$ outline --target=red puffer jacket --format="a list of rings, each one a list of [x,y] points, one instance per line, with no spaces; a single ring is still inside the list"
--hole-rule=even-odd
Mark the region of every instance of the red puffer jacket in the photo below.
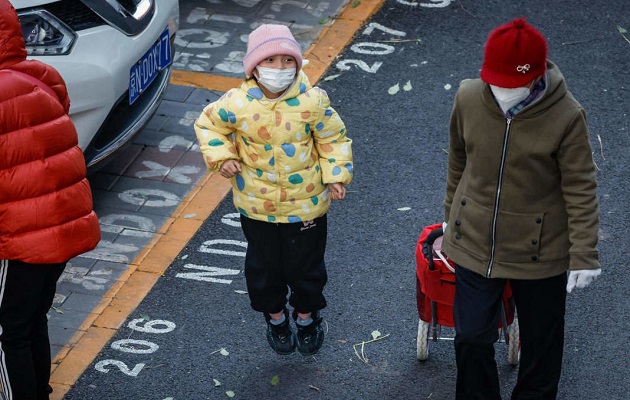
[[[38,61],[26,60],[25,46],[18,18],[11,6],[6,1],[0,1],[0,259],[18,260],[35,264],[64,262],[95,247],[101,238],[98,219],[92,209],[91,189],[86,178],[86,167],[82,152],[78,145],[76,130],[67,113],[69,109],[69,100],[64,81],[55,69]],[[19,71],[39,80],[54,90],[56,97],[50,94],[31,79],[5,70]]]

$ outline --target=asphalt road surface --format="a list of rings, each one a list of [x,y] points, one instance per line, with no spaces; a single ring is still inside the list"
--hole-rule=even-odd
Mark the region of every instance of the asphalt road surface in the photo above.
[[[242,270],[245,245],[230,198],[224,200],[133,314],[66,396],[70,399],[266,399],[454,399],[455,363],[451,340],[433,342],[428,362],[416,361],[415,245],[419,232],[426,225],[442,221],[448,123],[453,97],[462,78],[478,77],[486,35],[497,25],[522,16],[544,33],[549,43],[549,57],[560,67],[572,92],[586,109],[598,171],[601,218],[600,247],[603,275],[591,286],[568,295],[565,355],[559,399],[627,399],[630,391],[628,358],[629,324],[627,271],[628,171],[629,127],[628,112],[630,41],[630,2],[546,0],[515,2],[462,0],[414,2],[389,0],[357,35],[352,45],[345,50],[320,85],[329,93],[333,104],[346,123],[354,145],[356,174],[346,201],[334,204],[329,215],[327,310],[322,311],[327,323],[327,337],[321,352],[314,357],[277,356],[269,349],[264,336],[264,318],[250,309]],[[507,346],[498,343],[497,355],[504,399],[508,399],[518,371],[507,364]],[[379,340],[361,345],[380,333]]]

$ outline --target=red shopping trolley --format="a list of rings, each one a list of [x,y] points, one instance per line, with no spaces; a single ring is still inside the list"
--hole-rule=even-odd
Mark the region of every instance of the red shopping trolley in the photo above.
[[[422,230],[416,246],[416,276],[417,290],[416,295],[419,320],[417,339],[417,359],[423,361],[428,360],[429,346],[430,340],[436,341],[440,339],[441,327],[454,327],[453,308],[455,292],[455,276],[454,263],[441,251],[442,237],[443,233],[442,224],[434,224],[426,227]],[[501,316],[498,328],[501,332],[500,337],[508,346],[508,362],[512,365],[518,364],[520,350],[519,331],[511,290],[508,281],[504,290],[501,311]]]

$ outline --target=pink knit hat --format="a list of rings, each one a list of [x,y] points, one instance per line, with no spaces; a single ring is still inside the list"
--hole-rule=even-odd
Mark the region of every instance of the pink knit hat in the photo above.
[[[247,52],[243,60],[243,64],[246,77],[251,77],[254,69],[261,61],[270,56],[284,54],[293,56],[296,60],[297,64],[297,72],[302,68],[302,52],[300,44],[295,40],[288,27],[281,25],[266,24],[259,27],[250,33],[248,40]]]
[[[524,86],[544,74],[546,70],[547,44],[541,33],[522,19],[517,19],[497,28],[489,35],[485,48],[485,55],[481,71],[481,79],[489,84],[505,88],[514,88]]]

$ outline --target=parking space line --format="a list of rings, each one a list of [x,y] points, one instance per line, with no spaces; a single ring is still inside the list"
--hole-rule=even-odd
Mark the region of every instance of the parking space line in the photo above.
[[[128,267],[120,278],[110,289],[66,345],[59,352],[53,361],[50,383],[54,390],[50,400],[61,400],[129,316],[141,302],[188,242],[229,192],[231,188],[230,182],[219,175],[208,173],[190,191],[160,230]],[[381,6],[384,0],[363,0],[354,2],[350,0],[331,25],[324,28],[319,36],[305,52],[305,57],[311,62],[303,68],[313,83],[319,80],[361,27]],[[173,70],[170,84],[199,87],[211,90],[226,91],[241,84],[242,79],[218,76],[195,72]]]

